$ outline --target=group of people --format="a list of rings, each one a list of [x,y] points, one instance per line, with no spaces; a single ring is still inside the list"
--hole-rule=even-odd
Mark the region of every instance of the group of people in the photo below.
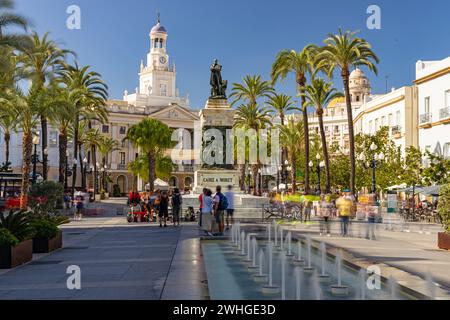
[[[157,216],[159,221],[160,227],[166,228],[169,216],[169,207],[172,208],[173,225],[180,227],[180,216],[183,199],[179,189],[177,187],[172,191],[165,191],[157,190],[154,192],[147,192],[142,195],[135,191],[130,192],[129,201],[129,205],[136,207],[140,205],[141,211],[146,211],[150,217],[150,221],[153,221],[154,217]]]
[[[204,188],[202,193],[199,197],[200,209],[200,213],[199,224],[206,233],[211,236],[215,234],[219,236],[223,235],[224,230],[229,230],[230,224],[234,223],[233,219],[234,211],[234,195],[232,186],[228,186],[227,191],[223,194],[221,186],[217,186],[214,196],[210,189]],[[226,212],[226,218],[224,217]],[[225,222],[226,224],[226,229],[225,228]]]

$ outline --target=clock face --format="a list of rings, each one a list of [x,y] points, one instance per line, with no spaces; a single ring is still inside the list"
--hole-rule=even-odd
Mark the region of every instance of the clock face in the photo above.
[[[165,64],[166,62],[166,58],[164,57],[160,57],[159,61],[160,61],[161,64]]]

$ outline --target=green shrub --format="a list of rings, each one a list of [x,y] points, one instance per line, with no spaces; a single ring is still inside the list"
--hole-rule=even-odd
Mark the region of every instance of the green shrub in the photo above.
[[[55,237],[58,235],[59,231],[57,224],[53,221],[46,219],[40,219],[32,222],[31,225],[33,229],[33,237],[36,238],[46,238],[50,239]]]
[[[13,247],[19,244],[19,240],[7,229],[3,228],[0,228],[0,246],[13,246]]]
[[[450,233],[450,184],[443,186],[440,191],[440,194],[438,206],[438,210],[443,226],[447,233]]]
[[[50,181],[46,181],[41,183],[37,183],[32,186],[29,196],[29,204],[31,208],[36,214],[47,215],[55,212],[58,206],[58,204],[62,203],[64,193],[63,186],[56,182]]]
[[[30,212],[22,210],[17,211],[13,211],[5,212],[5,211],[0,213],[0,227],[8,230],[12,234],[20,241],[28,239],[32,236],[33,231],[30,225]]]

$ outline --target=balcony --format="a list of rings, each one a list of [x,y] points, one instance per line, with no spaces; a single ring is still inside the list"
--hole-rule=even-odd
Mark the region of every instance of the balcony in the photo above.
[[[440,120],[444,120],[450,118],[450,107],[446,107],[444,108],[443,108],[439,110]]]
[[[127,165],[125,164],[118,164],[117,166],[117,170],[123,170],[121,171],[125,170],[128,170]]]
[[[392,134],[395,139],[398,139],[402,137],[402,127],[398,125],[397,126],[393,126],[392,129]]]
[[[420,126],[424,128],[431,127],[432,119],[432,114],[430,113],[420,114]]]
[[[193,165],[174,165],[173,170],[173,172],[188,173],[193,173],[195,170]]]

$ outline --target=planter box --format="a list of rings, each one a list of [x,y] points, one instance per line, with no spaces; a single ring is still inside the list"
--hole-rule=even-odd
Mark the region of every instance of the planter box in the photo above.
[[[440,249],[449,250],[450,250],[450,234],[448,233],[438,233],[438,246]]]
[[[33,245],[33,241],[31,239],[23,242],[14,247],[8,246],[0,246],[0,269],[10,269],[28,262],[32,260]]]
[[[51,239],[45,238],[34,238],[33,241],[33,253],[48,253],[53,251],[62,247],[62,232],[58,232],[60,233],[55,237]]]

